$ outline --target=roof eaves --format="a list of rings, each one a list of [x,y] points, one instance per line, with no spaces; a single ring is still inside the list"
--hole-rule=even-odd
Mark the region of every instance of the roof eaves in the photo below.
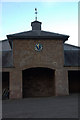
[[[8,39],[14,39],[12,40],[17,39],[62,39],[64,41],[68,40],[69,36],[19,36],[7,35]]]

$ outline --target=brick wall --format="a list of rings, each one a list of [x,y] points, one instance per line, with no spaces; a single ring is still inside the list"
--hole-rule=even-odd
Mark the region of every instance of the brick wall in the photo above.
[[[64,58],[63,55],[63,44],[61,40],[14,40],[13,43],[13,50],[14,66],[17,67],[18,67],[22,69],[22,68],[24,69],[28,67],[28,66],[30,67],[35,66],[33,67],[40,66],[38,67],[42,66],[46,66],[47,64],[47,67],[51,67],[51,66],[56,68],[60,68],[63,67],[64,62],[63,64],[64,59],[62,58]],[[39,52],[35,51],[35,47],[36,43],[38,43],[42,44],[43,48],[42,51]]]

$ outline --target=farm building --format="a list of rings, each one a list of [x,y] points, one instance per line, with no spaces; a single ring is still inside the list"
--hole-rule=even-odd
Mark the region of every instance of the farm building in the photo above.
[[[3,94],[7,94],[8,92],[8,98],[11,99],[15,99],[31,97],[38,97],[53,96],[64,95],[68,95],[71,93],[80,93],[80,49],[79,47],[64,43],[68,40],[69,36],[67,35],[60,34],[41,30],[41,25],[42,23],[36,20],[31,23],[32,30],[14,34],[7,35],[7,39],[0,42],[2,45],[2,88]]]

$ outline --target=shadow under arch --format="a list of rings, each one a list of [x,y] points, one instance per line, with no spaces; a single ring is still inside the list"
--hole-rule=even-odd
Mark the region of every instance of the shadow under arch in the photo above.
[[[50,96],[54,96],[55,94],[55,70],[51,69],[52,68],[40,67],[31,67],[33,68],[29,68],[22,71],[22,75],[23,83],[22,82],[23,88],[23,98],[32,97],[41,97]]]

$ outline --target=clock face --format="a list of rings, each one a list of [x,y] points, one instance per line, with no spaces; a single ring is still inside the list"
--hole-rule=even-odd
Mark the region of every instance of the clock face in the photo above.
[[[38,43],[38,44],[35,45],[35,50],[37,51],[41,51],[42,49],[42,45]]]

